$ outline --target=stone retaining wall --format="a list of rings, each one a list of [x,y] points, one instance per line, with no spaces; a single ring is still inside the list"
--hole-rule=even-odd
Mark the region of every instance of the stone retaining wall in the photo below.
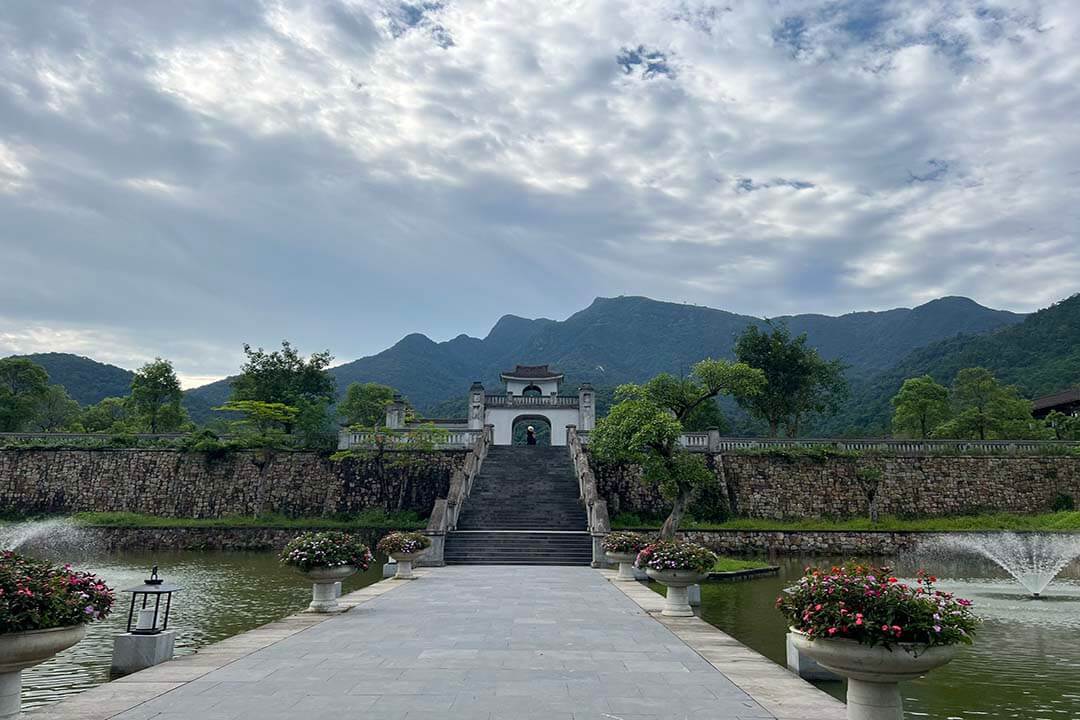
[[[299,528],[256,528],[246,527],[226,528],[185,527],[169,528],[80,527],[80,536],[95,549],[113,553],[121,551],[148,551],[152,552],[169,551],[249,551],[256,552],[279,551],[293,538],[306,530]],[[392,530],[386,529],[350,529],[346,531],[360,538],[372,548],[378,540]]]
[[[74,450],[0,449],[0,510],[24,513],[68,513],[84,511],[126,511],[170,517],[212,518],[274,513],[297,517],[355,513],[365,509],[410,510],[427,517],[437,497],[445,497],[452,473],[464,465],[465,451],[397,452],[333,461],[321,453],[241,451],[218,455],[167,450]]]
[[[868,498],[857,478],[865,469],[880,472],[875,503],[880,514],[907,517],[931,517],[997,511],[1032,513],[1049,511],[1057,495],[1069,495],[1080,505],[1080,456],[933,456],[793,458],[764,455],[727,455],[709,455],[707,459],[719,482],[705,493],[690,511],[703,519],[717,519],[733,504],[738,516],[765,519],[839,518],[868,515]],[[669,506],[655,489],[640,485],[638,468],[607,468],[593,463],[600,496],[607,500],[611,516],[626,512],[650,516],[664,516]]]

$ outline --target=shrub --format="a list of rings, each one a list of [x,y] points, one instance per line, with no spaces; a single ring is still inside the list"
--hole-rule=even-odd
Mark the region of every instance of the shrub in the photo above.
[[[935,578],[920,570],[915,585],[906,584],[892,575],[888,567],[863,566],[852,562],[840,567],[833,567],[827,571],[810,567],[796,585],[789,588],[777,599],[776,604],[790,626],[812,638],[846,638],[871,646],[880,644],[888,648],[897,643],[914,643],[932,645],[970,644],[980,620],[972,611],[970,602],[934,588]]]
[[[708,572],[713,566],[719,557],[707,548],[696,543],[674,540],[654,542],[646,547],[639,552],[635,565],[640,568],[649,568],[660,571],[665,570],[692,570],[702,573]]]
[[[367,570],[374,559],[369,548],[358,539],[347,533],[335,531],[313,532],[301,534],[288,543],[279,556],[282,563],[296,567],[301,570],[309,570],[317,568],[330,568],[351,565],[362,571]]]
[[[377,549],[381,554],[389,555],[394,553],[411,554],[421,551],[431,546],[431,540],[427,536],[417,532],[392,532],[383,537],[377,544]]]
[[[623,554],[628,553],[638,554],[643,549],[653,541],[644,535],[638,533],[622,531],[607,533],[602,542],[602,547],[606,552]]]
[[[1069,511],[1073,511],[1075,508],[1075,502],[1073,496],[1065,493],[1058,493],[1054,499],[1051,506],[1052,511],[1056,512]]]
[[[86,623],[105,618],[111,610],[114,600],[114,592],[93,574],[73,570],[69,565],[59,567],[48,562],[24,557],[11,552],[2,552],[0,556],[0,634],[56,628]]]

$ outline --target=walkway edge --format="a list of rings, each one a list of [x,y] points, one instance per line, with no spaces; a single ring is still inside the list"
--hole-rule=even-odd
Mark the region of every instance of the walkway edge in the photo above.
[[[598,571],[650,616],[665,627],[779,720],[844,720],[846,716],[846,705],[758,653],[698,617],[684,618],[662,617],[663,597],[640,582],[615,582],[616,571],[603,569]]]
[[[94,687],[56,703],[29,710],[22,714],[28,720],[106,720],[160,696],[280,641],[309,629],[341,614],[320,614],[299,612],[200,648],[196,652]],[[412,581],[385,579],[340,597],[338,603],[349,611]],[[428,573],[422,569],[413,569],[418,580]]]

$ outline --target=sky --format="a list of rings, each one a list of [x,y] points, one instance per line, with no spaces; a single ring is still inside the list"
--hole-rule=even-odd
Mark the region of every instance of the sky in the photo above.
[[[289,1],[4,0],[0,12],[0,353],[70,351],[131,368],[160,355],[172,359],[186,387],[236,372],[245,342],[270,347],[287,337],[304,352],[331,349],[339,363],[377,352],[413,331],[441,340],[463,333],[482,337],[502,314],[563,319],[600,296],[642,295],[762,316],[909,307],[943,295],[964,295],[992,307],[1028,312],[1080,291],[1080,6],[1075,0],[753,0],[712,3],[689,0],[331,0]]]

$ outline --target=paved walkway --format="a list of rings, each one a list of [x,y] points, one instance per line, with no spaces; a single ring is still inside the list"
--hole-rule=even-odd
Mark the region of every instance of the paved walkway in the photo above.
[[[114,716],[122,720],[276,720],[280,718],[362,718],[369,720],[476,719],[619,720],[776,718],[664,625],[651,618],[640,604],[593,569],[563,567],[455,566],[421,571],[422,578],[375,597],[344,614],[295,632]],[[799,718],[836,717],[837,702],[790,676],[823,699],[820,705],[801,705]],[[149,680],[168,678],[168,664],[147,670]]]

